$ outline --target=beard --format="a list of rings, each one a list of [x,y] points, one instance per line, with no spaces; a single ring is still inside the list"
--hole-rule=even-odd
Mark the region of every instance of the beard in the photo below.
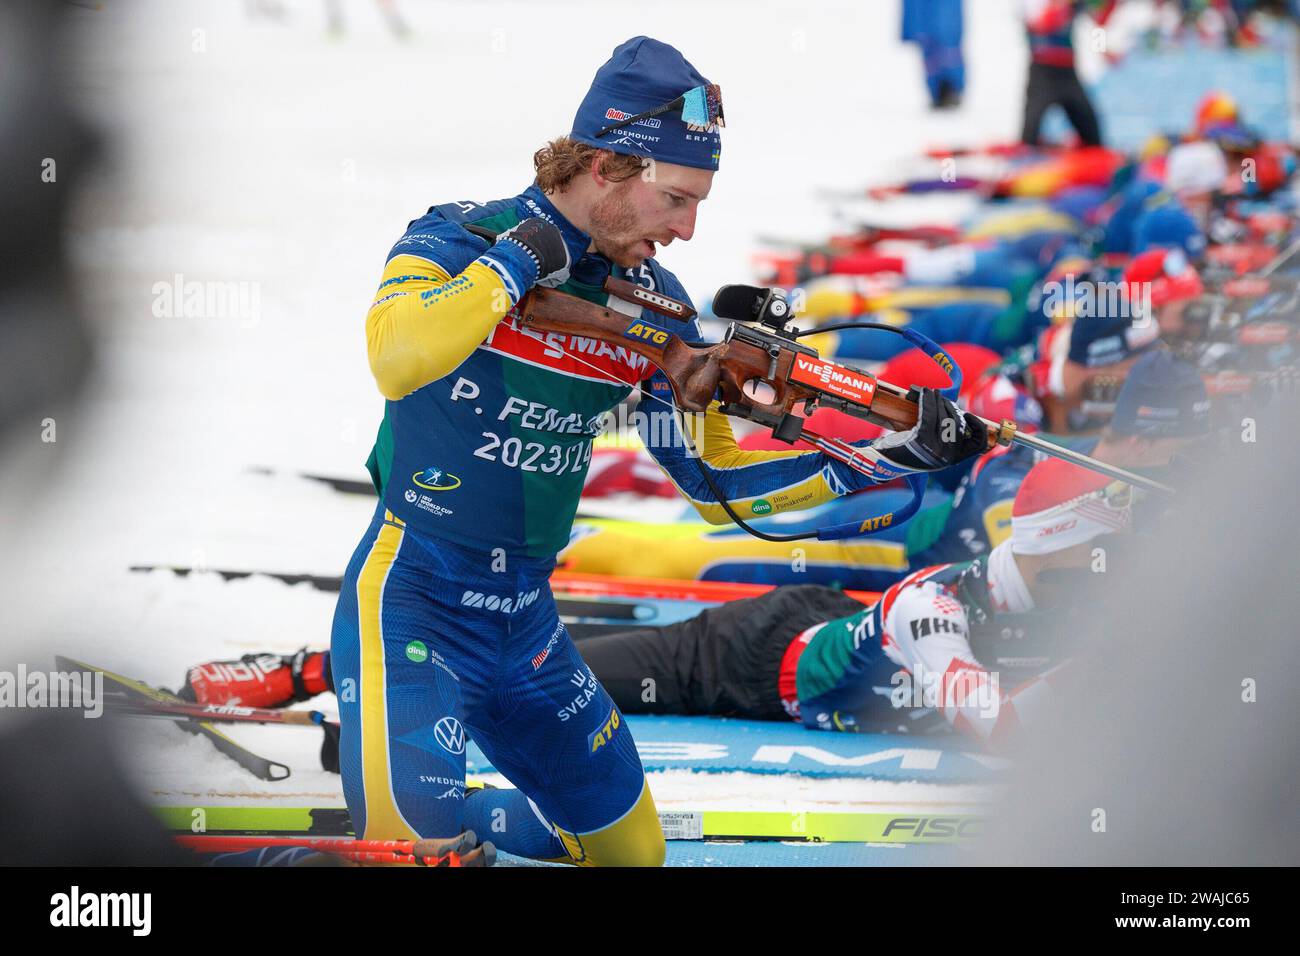
[[[609,194],[598,201],[592,208],[589,215],[590,232],[597,251],[622,268],[632,268],[646,259],[642,238],[637,233],[638,220],[635,209],[627,194],[627,183],[619,183]]]

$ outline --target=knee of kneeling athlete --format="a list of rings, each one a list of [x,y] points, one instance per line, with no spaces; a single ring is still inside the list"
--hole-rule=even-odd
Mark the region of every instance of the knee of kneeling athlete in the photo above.
[[[663,865],[666,854],[666,845],[662,829],[650,790],[646,785],[634,808],[616,822],[598,831],[582,834],[570,834],[560,831],[560,837],[572,862],[580,866],[613,867],[657,867]]]

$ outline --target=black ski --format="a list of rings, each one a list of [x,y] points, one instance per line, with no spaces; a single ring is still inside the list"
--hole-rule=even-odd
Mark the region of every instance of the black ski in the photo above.
[[[253,569],[246,570],[240,569],[197,568],[188,566],[160,565],[132,565],[129,569],[133,572],[150,572],[158,570],[167,570],[183,578],[193,573],[211,573],[219,575],[226,581],[238,580],[254,576],[268,577],[292,585],[308,583],[315,589],[329,593],[338,593],[341,587],[342,576],[334,575],[320,575]]]
[[[267,476],[286,475],[324,484],[336,491],[344,494],[376,498],[376,492],[370,480],[362,480],[348,477],[307,472],[284,472],[265,466],[255,466],[248,469],[249,473]],[[605,516],[584,511],[580,503],[576,518],[601,518]]]
[[[372,497],[376,497],[376,491],[371,481],[344,477],[302,472],[289,472],[292,476],[325,484],[340,493]],[[259,466],[248,469],[251,473],[269,476],[280,474],[287,474],[269,467]]]
[[[633,626],[651,626],[656,615],[652,606],[631,598],[623,600],[605,598],[557,597],[556,602],[561,619],[575,639],[625,630]],[[165,565],[134,565],[129,569],[134,572],[170,571],[182,577],[195,573],[211,573],[220,575],[226,582],[256,576],[267,577],[293,585],[307,582],[315,589],[328,593],[339,593],[342,577],[252,569],[210,569]]]

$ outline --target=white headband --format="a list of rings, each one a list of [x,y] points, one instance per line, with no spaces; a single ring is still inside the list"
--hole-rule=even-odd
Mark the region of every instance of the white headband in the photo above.
[[[1036,513],[1012,517],[1011,548],[1015,554],[1036,555],[1057,552],[1088,541],[1098,536],[1118,531],[1128,526],[1131,519],[1131,507],[1112,507],[1104,500],[1103,492],[1094,492]]]

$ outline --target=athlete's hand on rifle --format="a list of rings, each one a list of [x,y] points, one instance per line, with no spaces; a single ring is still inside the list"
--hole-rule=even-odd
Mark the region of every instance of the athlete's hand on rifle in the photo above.
[[[872,449],[888,462],[904,471],[933,471],[943,469],[987,450],[987,428],[984,422],[970,413],[963,413],[936,388],[920,388],[918,422],[911,429],[890,433],[872,443]]]
[[[511,243],[522,248],[537,265],[538,275],[535,285],[553,288],[563,283],[568,277],[571,264],[585,252],[589,244],[589,238],[575,230],[563,231],[553,223],[541,218],[530,218],[522,221],[498,236],[497,243]]]

